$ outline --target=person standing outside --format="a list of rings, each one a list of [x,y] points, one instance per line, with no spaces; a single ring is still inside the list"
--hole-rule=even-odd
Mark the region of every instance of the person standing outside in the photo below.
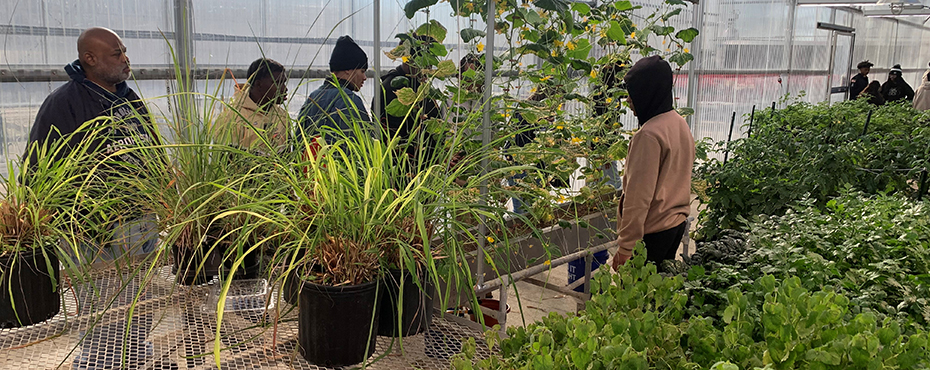
[[[252,149],[264,145],[261,137],[266,138],[275,151],[280,150],[287,143],[289,114],[282,106],[287,97],[288,90],[286,84],[288,79],[285,67],[272,59],[260,58],[251,63],[247,71],[247,83],[235,85],[237,90],[230,105],[225,107],[223,111],[215,120],[219,135],[229,143],[244,149]]]
[[[647,260],[659,266],[661,261],[674,258],[686,228],[686,220],[690,212],[690,196],[692,168],[695,157],[694,139],[686,122],[673,108],[672,101],[673,74],[670,65],[658,55],[639,60],[624,77],[629,95],[627,102],[638,120],[641,128],[632,138],[622,183],[624,192],[618,206],[618,249],[614,256],[612,264],[615,270],[630,258],[637,242],[643,240],[647,251]]]
[[[299,119],[301,127],[310,135],[321,135],[326,139],[325,128],[343,131],[348,136],[353,136],[353,127],[351,122],[371,122],[370,116],[363,102],[358,93],[367,79],[368,58],[362,48],[348,35],[339,37],[333,50],[329,63],[332,75],[326,79],[320,87],[309,95],[307,100],[301,109]],[[368,130],[373,129],[364,124],[363,129]]]
[[[71,80],[52,92],[45,100],[39,110],[29,135],[29,144],[24,155],[24,172],[36,168],[38,155],[51,143],[68,138],[71,148],[87,139],[86,135],[72,135],[86,122],[104,118],[95,122],[106,126],[98,149],[101,155],[109,155],[123,151],[114,158],[107,170],[129,174],[133,173],[146,164],[132,151],[123,150],[153,145],[157,143],[153,121],[143,101],[126,83],[131,74],[130,62],[126,53],[127,49],[118,35],[110,29],[98,27],[83,30],[77,41],[78,59],[63,67]],[[91,262],[97,259],[114,259],[126,254],[148,253],[154,250],[158,236],[154,219],[134,210],[122,215],[107,215],[112,221],[110,228],[113,234],[104,237],[99,235],[91,242],[104,244],[99,246],[87,245],[81,247],[84,251],[78,256]],[[98,253],[93,253],[89,248],[99,248]],[[59,152],[58,155],[67,156],[68,152]]]
[[[904,100],[911,102],[914,97],[914,91],[911,87],[902,77],[902,70],[900,65],[896,64],[890,71],[888,80],[882,85],[881,92],[886,102],[890,103],[895,101]]]
[[[856,100],[860,95],[862,91],[866,89],[869,84],[869,80],[867,76],[868,75],[873,64],[866,60],[856,64],[859,71],[851,80],[849,90],[849,100]]]

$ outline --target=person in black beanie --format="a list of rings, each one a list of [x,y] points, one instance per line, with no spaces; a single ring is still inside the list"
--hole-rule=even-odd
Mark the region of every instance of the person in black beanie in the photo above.
[[[298,120],[304,132],[311,136],[321,136],[326,140],[331,133],[327,134],[327,130],[340,130],[348,136],[354,136],[352,122],[371,122],[371,118],[360,97],[357,93],[365,83],[368,66],[368,57],[358,44],[349,36],[340,36],[333,49],[329,64],[332,75],[323,82],[322,86],[310,94],[302,108]],[[372,131],[370,125],[364,124],[361,129]]]
[[[867,76],[868,75],[873,64],[866,60],[858,63],[857,67],[860,72],[851,79],[849,89],[849,100],[854,100],[858,98],[863,90],[865,90],[869,84],[869,80]]]
[[[882,85],[881,92],[886,102],[892,102],[906,99],[907,102],[912,102],[914,95],[914,91],[910,85],[902,78],[902,70],[900,65],[896,63],[890,71],[888,80]]]

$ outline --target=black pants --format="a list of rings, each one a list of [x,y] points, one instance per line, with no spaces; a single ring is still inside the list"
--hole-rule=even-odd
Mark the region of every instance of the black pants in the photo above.
[[[676,254],[684,234],[686,225],[686,222],[683,222],[677,226],[670,229],[654,233],[644,235],[643,240],[647,253],[647,261],[653,262],[661,271],[661,263],[662,261],[676,258]]]

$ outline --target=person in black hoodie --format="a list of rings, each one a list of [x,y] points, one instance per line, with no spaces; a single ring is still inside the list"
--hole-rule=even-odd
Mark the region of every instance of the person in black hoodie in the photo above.
[[[629,259],[637,242],[642,240],[647,251],[647,260],[653,262],[662,269],[660,261],[674,259],[686,229],[686,220],[690,213],[690,197],[692,168],[695,157],[695,145],[690,129],[685,121],[673,108],[673,75],[670,65],[657,55],[639,60],[624,77],[629,95],[627,102],[639,121],[640,129],[631,140],[622,183],[623,194],[618,205],[617,250],[612,264],[615,269]]]
[[[74,133],[86,122],[101,118],[108,118],[98,121],[109,129],[90,147],[102,155],[108,155],[124,149],[155,143],[154,127],[145,105],[125,81],[130,77],[131,71],[125,45],[117,34],[109,29],[94,27],[81,32],[77,44],[79,58],[64,67],[71,80],[55,90],[46,98],[39,110],[29,136],[29,144],[23,157],[25,161],[24,172],[35,168],[37,159],[43,148]],[[130,215],[112,218],[125,220],[111,225],[115,234],[97,242],[112,242],[108,249],[103,247],[101,258],[112,259],[127,251],[148,253],[154,250],[157,234],[154,229],[154,222],[139,215]],[[126,173],[136,173],[144,163],[135,153],[127,152],[110,160],[105,170]],[[70,135],[69,142],[71,147],[86,139],[86,135]],[[57,156],[66,157],[68,152],[58,152]]]
[[[371,121],[370,115],[357,93],[362,87],[367,78],[365,74],[368,68],[368,57],[358,44],[349,36],[345,35],[338,38],[330,59],[329,63],[332,76],[326,79],[318,89],[310,93],[307,100],[301,109],[299,119],[302,128],[310,135],[322,135],[328,142],[339,138],[327,138],[326,128],[330,130],[339,130],[349,137],[353,136],[353,129],[352,120],[359,123]],[[362,124],[361,130],[370,130],[367,124]]]
[[[422,84],[429,83],[427,76],[421,72],[419,67],[423,64],[422,60],[436,58],[430,54],[430,46],[436,42],[431,36],[415,35],[412,40],[402,41],[409,43],[409,55],[402,64],[381,78],[382,82],[382,97],[379,120],[390,137],[398,136],[405,147],[408,155],[413,158],[415,163],[419,163],[421,158],[430,162],[440,142],[439,138],[428,132],[422,123],[430,118],[441,119],[442,113],[438,103],[433,99],[428,97],[421,101],[414,104],[409,114],[398,116],[389,114],[387,109],[391,102],[397,99],[397,92],[403,88],[408,87],[417,92]]]
[[[868,75],[873,64],[866,60],[858,63],[857,68],[860,72],[853,77],[850,82],[849,93],[849,100],[856,100],[869,84],[869,80],[867,76]]]
[[[911,86],[902,78],[902,70],[900,65],[896,64],[890,71],[888,80],[882,85],[881,92],[886,102],[892,102],[906,99],[908,103],[912,102],[915,93]]]

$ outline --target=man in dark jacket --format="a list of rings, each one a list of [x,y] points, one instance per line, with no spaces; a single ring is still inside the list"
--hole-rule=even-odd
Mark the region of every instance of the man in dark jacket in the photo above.
[[[83,31],[77,42],[79,58],[64,68],[72,79],[51,93],[42,104],[30,133],[29,144],[23,158],[27,161],[24,172],[35,168],[38,156],[48,144],[70,136],[68,146],[72,147],[86,139],[86,135],[70,135],[86,122],[97,119],[109,129],[91,147],[103,155],[108,155],[124,149],[149,145],[155,141],[154,130],[149,113],[137,94],[124,82],[130,77],[131,71],[125,47],[118,35],[109,29],[96,27]],[[108,241],[109,249],[103,247],[103,259],[115,258],[126,252],[146,252],[153,251],[157,237],[153,221],[136,216],[114,217],[118,220],[110,227],[114,233]],[[133,174],[145,163],[132,152],[118,155],[110,161],[109,170]],[[58,156],[64,157],[70,154],[62,151]],[[95,257],[83,256],[91,261]]]
[[[908,103],[912,102],[915,93],[911,86],[902,78],[902,70],[900,65],[894,65],[889,74],[888,80],[882,85],[881,92],[886,102],[892,102],[906,99]]]
[[[409,110],[409,114],[396,115],[388,113],[390,103],[397,99],[397,92],[405,87],[409,87],[415,92],[419,91],[421,85],[429,83],[427,76],[421,73],[418,62],[424,59],[436,58],[429,54],[430,45],[436,41],[431,36],[416,36],[414,41],[405,41],[416,45],[410,45],[410,54],[403,64],[382,77],[382,100],[379,120],[390,137],[398,136],[402,143],[406,143],[407,154],[415,158],[423,158],[430,162],[439,142],[438,138],[434,137],[423,126],[423,122],[431,118],[442,119],[440,107],[436,101],[428,97],[412,105]]]
[[[352,121],[359,122],[371,122],[370,116],[357,92],[360,90],[367,78],[365,74],[368,68],[368,58],[364,51],[348,36],[341,36],[337,41],[332,53],[330,61],[330,71],[334,74],[323,82],[322,86],[310,94],[301,110],[299,118],[301,126],[308,135],[321,135],[326,139],[326,130],[340,130],[349,136],[353,135]],[[362,129],[371,130],[365,124]]]
[[[868,86],[869,82],[867,77],[873,64],[867,60],[859,63],[857,66],[859,73],[852,78],[849,89],[849,100],[853,100],[857,99],[862,91]]]

